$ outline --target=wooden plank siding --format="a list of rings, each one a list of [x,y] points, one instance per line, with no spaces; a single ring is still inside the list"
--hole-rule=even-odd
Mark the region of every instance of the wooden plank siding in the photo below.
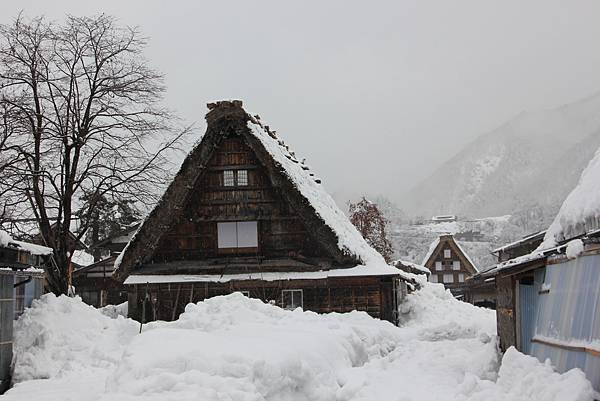
[[[226,295],[236,292],[248,291],[250,297],[281,306],[282,300],[282,290],[299,289],[303,290],[303,309],[319,313],[363,311],[374,317],[393,321],[392,279],[387,279],[376,277],[357,277],[320,280],[244,281],[234,281],[226,283],[188,283],[146,284],[131,285],[129,304],[129,315],[138,320],[142,320],[143,303],[147,293],[149,299],[146,303],[144,321],[157,320],[174,320],[181,314],[188,303],[195,303],[215,296]]]
[[[299,216],[288,205],[270,182],[266,170],[259,162],[254,153],[241,137],[228,137],[223,140],[210,159],[207,170],[197,181],[185,206],[182,215],[163,236],[153,257],[152,263],[182,260],[194,260],[218,257],[220,252],[217,247],[217,222],[236,221],[258,221],[259,251],[261,257],[274,258],[295,255],[314,258],[322,254],[319,244],[311,238]],[[223,182],[223,170],[235,170],[244,169],[248,171],[248,185],[244,186],[224,187]],[[256,255],[256,251],[240,252],[236,253]]]
[[[496,276],[496,283],[497,309],[497,329],[500,339],[500,346],[503,351],[506,351],[509,347],[517,345],[516,340],[515,292],[515,284],[514,277],[510,276]]]

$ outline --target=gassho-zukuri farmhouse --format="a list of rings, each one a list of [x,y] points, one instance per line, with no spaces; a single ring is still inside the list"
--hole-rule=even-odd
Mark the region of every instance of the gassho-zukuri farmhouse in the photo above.
[[[241,101],[222,101],[208,105],[207,130],[200,142],[189,154],[160,201],[116,260],[113,276],[127,287],[130,316],[142,321],[177,319],[187,303],[236,292],[290,309],[299,307],[320,313],[359,310],[381,319],[396,321],[399,289],[411,276],[385,263],[381,255],[371,248],[323,188],[321,182],[281,139],[255,116],[245,111]]]

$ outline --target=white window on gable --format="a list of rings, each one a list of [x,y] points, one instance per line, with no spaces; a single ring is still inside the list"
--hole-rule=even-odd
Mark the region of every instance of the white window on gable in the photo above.
[[[441,271],[443,269],[442,266],[442,262],[440,261],[436,261],[435,264],[435,270],[437,271]]]
[[[217,224],[218,232],[218,248],[237,248],[237,231],[236,222],[223,222]]]
[[[223,185],[228,187],[230,186],[234,186],[235,184],[234,175],[234,171],[232,170],[224,170],[223,173]]]
[[[451,258],[451,250],[449,249],[445,249],[444,252],[444,258]]]
[[[257,221],[249,221],[245,222],[237,222],[238,247],[243,248],[254,248],[258,246],[257,225]]]
[[[464,274],[465,273],[459,273],[458,276],[458,281],[461,283],[463,283],[465,279]]]
[[[221,222],[217,223],[218,245],[218,249],[231,248],[257,248],[258,244],[257,221],[247,221],[245,222]]]
[[[444,274],[443,277],[443,282],[446,283],[454,283],[454,275],[452,274]]]
[[[431,274],[429,278],[429,281],[433,283],[437,283],[438,281],[438,275],[436,274]]]
[[[461,266],[461,265],[460,261],[453,261],[452,269],[455,270],[460,270]]]
[[[238,170],[237,173],[237,185],[240,186],[247,186],[248,184],[248,171],[246,170]]]
[[[282,306],[284,309],[293,310],[297,308],[303,308],[303,290],[282,290]]]

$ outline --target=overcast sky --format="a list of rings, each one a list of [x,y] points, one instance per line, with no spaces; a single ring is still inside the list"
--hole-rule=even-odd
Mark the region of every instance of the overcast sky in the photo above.
[[[9,23],[21,9],[30,17],[42,14],[59,21],[65,14],[90,15],[101,12],[117,16],[124,25],[138,25],[151,40],[146,54],[151,64],[166,74],[168,105],[189,122],[197,122],[203,133],[207,101],[230,98],[242,99],[250,111],[260,114],[323,179],[327,189],[338,194],[382,193],[398,200],[415,184],[481,134],[492,129],[522,111],[553,107],[579,99],[600,90],[599,1],[412,1],[367,2],[363,1],[159,1],[1,0],[0,22]]]

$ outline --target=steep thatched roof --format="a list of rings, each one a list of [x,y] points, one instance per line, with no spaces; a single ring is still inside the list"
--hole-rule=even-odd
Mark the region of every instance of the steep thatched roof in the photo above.
[[[208,125],[206,133],[200,142],[189,154],[159,203],[149,215],[115,263],[115,278],[122,281],[137,267],[150,260],[162,236],[176,220],[196,182],[203,173],[212,154],[224,137],[231,135],[238,135],[244,138],[249,147],[254,151],[258,159],[265,167],[273,185],[279,188],[286,201],[296,210],[306,226],[308,232],[316,238],[331,258],[340,266],[352,267],[362,265],[377,267],[387,266],[379,253],[369,246],[356,229],[323,188],[319,181],[309,170],[269,128],[261,123],[258,116],[253,117],[243,109],[241,101],[224,101],[208,104],[210,110],[206,117]]]
[[[440,252],[443,245],[447,243],[451,245],[458,254],[462,256],[467,263],[466,265],[467,269],[476,274],[479,270],[468,254],[461,246],[458,241],[455,240],[453,235],[449,234],[442,234],[431,243],[428,251],[423,260],[421,264],[423,266],[432,266],[432,259]]]

